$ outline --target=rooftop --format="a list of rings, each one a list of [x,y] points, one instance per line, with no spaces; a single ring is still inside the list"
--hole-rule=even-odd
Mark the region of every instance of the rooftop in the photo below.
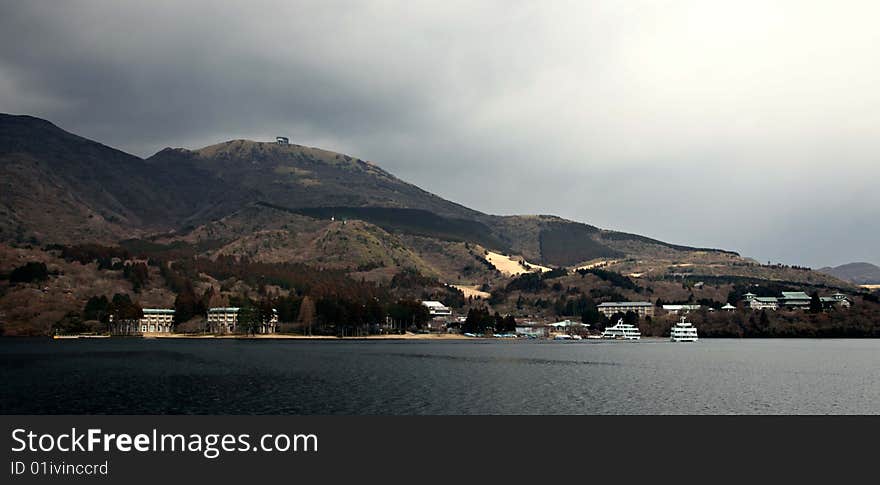
[[[605,302],[598,305],[598,307],[631,307],[635,306],[639,307],[644,306],[653,306],[653,304],[649,302],[646,302]]]
[[[665,310],[697,310],[702,308],[702,305],[696,304],[665,304],[661,306]]]
[[[589,327],[589,325],[584,323],[578,322],[574,322],[570,320],[566,320],[562,321],[549,324],[549,326],[554,327],[569,327],[576,326],[585,327]]]

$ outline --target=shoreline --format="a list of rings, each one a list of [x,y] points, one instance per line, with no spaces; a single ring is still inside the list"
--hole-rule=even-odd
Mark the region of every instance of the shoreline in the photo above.
[[[101,340],[105,339],[180,340],[291,340],[314,341],[342,341],[346,340],[369,341],[468,341],[539,342],[543,341],[560,343],[613,342],[629,342],[619,339],[556,340],[552,338],[501,338],[489,336],[467,336],[460,334],[394,334],[340,337],[327,335],[267,334],[249,335],[178,334],[162,335],[134,335],[128,336],[83,334],[85,335],[18,335],[0,336],[0,339],[40,339],[45,338],[53,340]],[[789,336],[787,337],[700,337],[700,340],[826,340],[865,340],[875,339],[879,337],[826,337],[804,336]],[[664,341],[669,341],[669,337],[651,336],[643,336],[640,340],[649,342]]]
[[[147,339],[212,339],[253,340],[465,340],[473,338],[457,334],[398,334],[355,336],[349,336],[343,337],[324,335],[313,335],[275,334],[260,334],[256,335],[151,335],[139,337]]]
[[[332,340],[420,340],[426,341],[486,339],[488,337],[470,337],[459,334],[395,334],[339,337],[338,336],[322,335],[268,334],[246,335],[181,334],[159,335],[151,335],[118,336],[104,335],[63,335],[49,336],[54,340],[101,339],[166,339],[211,340],[215,339],[222,340]],[[513,339],[496,339],[500,340],[515,340]]]

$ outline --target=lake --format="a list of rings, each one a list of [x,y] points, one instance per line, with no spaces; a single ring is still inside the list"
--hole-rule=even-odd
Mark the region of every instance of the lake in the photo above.
[[[7,414],[572,414],[747,414],[880,413],[880,340],[742,339],[705,339],[689,344],[647,339],[637,342],[607,341],[307,341],[283,340],[98,339],[66,340],[0,338],[0,412]]]

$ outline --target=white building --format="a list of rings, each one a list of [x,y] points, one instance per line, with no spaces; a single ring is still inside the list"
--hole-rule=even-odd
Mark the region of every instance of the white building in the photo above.
[[[597,309],[607,317],[610,317],[617,313],[626,313],[630,311],[636,313],[639,317],[654,316],[655,307],[651,302],[608,302],[602,303],[597,306]]]
[[[111,315],[111,335],[123,335],[127,336],[140,335],[171,334],[174,329],[174,309],[148,308],[142,309],[143,317],[139,319],[129,319],[114,321]]]
[[[701,309],[703,305],[691,304],[674,304],[670,305],[662,305],[663,310],[670,314],[690,313],[688,312],[692,311],[696,311]]]
[[[175,309],[143,308],[143,318],[139,319],[140,331],[145,334],[152,333],[169,334],[173,332]]]
[[[444,305],[438,301],[422,301],[421,304],[427,308],[431,318],[442,317],[448,317],[452,315],[452,311],[451,308]]]
[[[779,309],[779,300],[775,297],[760,297],[748,291],[743,297],[746,306],[753,310],[762,310],[766,309],[775,310]]]
[[[732,305],[729,302],[725,304],[721,309],[728,312],[735,311],[736,309],[736,307]]]
[[[748,301],[748,305],[750,309],[757,310],[763,310],[767,309],[772,310],[777,310],[779,307],[779,300],[775,297],[758,297],[756,296]]]
[[[547,325],[534,322],[524,322],[516,325],[515,330],[515,334],[520,337],[533,338],[545,338],[549,337],[551,327]]]
[[[753,310],[779,310],[779,299],[774,296],[757,296],[746,301],[746,305]]]
[[[238,326],[238,316],[240,311],[240,307],[217,307],[208,309],[207,322],[208,332],[220,334],[228,334],[235,333]],[[271,318],[267,321],[262,322],[258,328],[257,333],[262,334],[272,334],[277,332],[278,322],[277,310],[273,308]]]
[[[548,325],[552,332],[555,332],[569,334],[578,333],[578,334],[586,332],[591,325],[569,320],[565,320],[549,324]]]

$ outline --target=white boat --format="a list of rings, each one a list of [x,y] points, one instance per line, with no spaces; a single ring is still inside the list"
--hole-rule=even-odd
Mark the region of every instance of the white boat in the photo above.
[[[623,319],[620,319],[614,326],[605,328],[601,338],[610,339],[635,340],[639,340],[641,336],[639,329],[633,325],[623,323]]]
[[[670,336],[670,340],[674,342],[696,342],[698,339],[697,330],[691,323],[687,322],[685,317],[683,315],[680,321],[675,324],[671,329]]]
[[[554,336],[554,340],[572,340],[572,336],[565,334],[558,334]]]

